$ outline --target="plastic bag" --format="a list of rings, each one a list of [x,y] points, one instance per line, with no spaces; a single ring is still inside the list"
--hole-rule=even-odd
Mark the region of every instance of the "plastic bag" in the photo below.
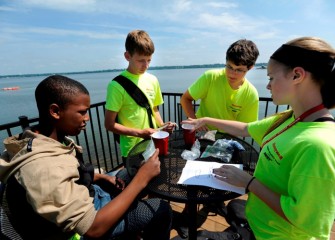
[[[243,151],[245,150],[241,144],[234,140],[220,139],[219,138],[212,146],[208,145],[203,153],[202,152],[201,158],[212,157],[218,158],[219,159],[224,162],[229,163],[231,160],[235,149],[240,150],[238,151]]]
[[[209,140],[215,142],[215,136],[217,132],[217,130],[213,130],[209,131],[201,131],[197,132],[197,138],[200,139]]]
[[[191,150],[184,150],[181,155],[182,158],[186,160],[194,160],[198,158],[199,158],[200,154],[200,142],[197,140],[196,140],[191,148]]]
[[[154,143],[152,139],[151,139],[149,143],[146,148],[146,149],[142,154],[142,155],[144,159],[144,161],[147,161],[154,153],[156,149]]]

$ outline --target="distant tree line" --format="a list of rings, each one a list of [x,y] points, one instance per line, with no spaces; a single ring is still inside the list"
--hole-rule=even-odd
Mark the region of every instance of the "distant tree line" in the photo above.
[[[6,75],[0,76],[0,78],[15,77],[21,77],[42,76],[47,76],[57,74],[67,75],[68,74],[74,74],[93,73],[114,72],[119,72],[125,70],[123,69],[108,69],[104,70],[85,71],[77,72],[73,72],[53,73],[31,74],[24,74],[10,75]],[[225,67],[225,64],[215,63],[217,64],[210,64],[192,65],[188,65],[182,66],[184,65],[178,66],[159,66],[149,67],[149,70],[153,70],[174,69],[182,69],[203,68],[220,68]],[[254,67],[262,69],[266,68],[267,64],[268,63],[256,63]]]

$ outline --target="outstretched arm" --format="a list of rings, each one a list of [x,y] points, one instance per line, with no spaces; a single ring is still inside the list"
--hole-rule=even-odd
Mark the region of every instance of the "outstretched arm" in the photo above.
[[[191,124],[195,126],[195,129],[199,129],[205,125],[211,125],[223,130],[225,132],[235,136],[247,137],[251,135],[248,133],[247,124],[247,123],[237,121],[225,120],[218,119],[206,117],[203,118],[195,119],[190,118],[187,120],[182,121],[182,123]]]

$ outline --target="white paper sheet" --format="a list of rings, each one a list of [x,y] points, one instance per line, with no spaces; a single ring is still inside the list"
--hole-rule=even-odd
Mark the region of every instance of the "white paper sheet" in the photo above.
[[[213,176],[212,172],[213,168],[218,168],[225,164],[215,162],[195,161],[187,161],[187,162],[183,170],[180,178],[177,184],[195,185],[206,186],[218,189],[236,192],[236,193],[243,194],[245,193],[245,189],[241,187],[236,187],[218,179]],[[239,168],[243,169],[243,164],[228,164]]]

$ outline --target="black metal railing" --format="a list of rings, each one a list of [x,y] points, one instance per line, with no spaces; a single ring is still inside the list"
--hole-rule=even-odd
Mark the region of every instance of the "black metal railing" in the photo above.
[[[90,121],[87,125],[86,130],[81,132],[78,136],[75,137],[76,143],[84,147],[84,160],[91,163],[97,168],[107,171],[112,171],[120,167],[123,163],[118,144],[114,140],[113,134],[105,129],[104,124],[105,102],[99,102],[101,103],[92,104],[89,109]],[[180,98],[183,93],[163,93],[164,103],[159,109],[164,122],[167,121],[172,121],[179,124],[186,117],[183,112],[180,103]],[[18,121],[1,125],[0,126],[0,138],[1,142],[0,147],[0,151],[4,152],[4,147],[2,143],[5,138],[21,133],[23,128],[36,124],[38,122],[38,118],[32,118],[21,116]],[[260,106],[259,117],[260,119],[278,112],[288,109],[288,106],[275,106],[272,102],[272,98],[260,97]],[[259,150],[259,146],[250,138],[243,138],[248,142],[258,150]],[[200,102],[194,102],[195,107]]]

